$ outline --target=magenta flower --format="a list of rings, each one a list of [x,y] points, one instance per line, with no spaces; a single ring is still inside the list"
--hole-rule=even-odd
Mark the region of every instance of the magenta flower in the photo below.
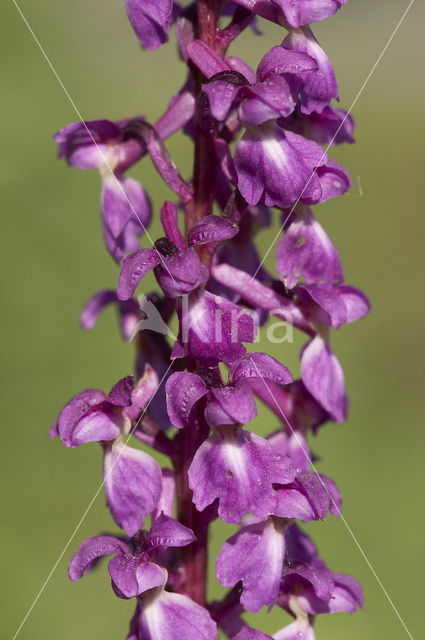
[[[161,471],[155,460],[144,452],[125,445],[124,438],[130,431],[132,422],[143,410],[154,393],[158,382],[154,372],[147,372],[146,376],[134,389],[131,375],[119,381],[107,395],[100,391],[93,389],[82,392],[70,400],[60,413],[52,435],[59,435],[66,447],[74,447],[90,442],[101,442],[103,450],[104,484],[108,505],[117,524],[123,527],[128,535],[134,535],[142,524],[145,517],[154,511],[160,496],[161,488]]]
[[[286,210],[299,200],[310,204],[322,202],[345,192],[351,184],[345,170],[339,169],[339,179],[329,183],[328,172],[335,176],[335,168],[329,162],[326,154],[317,144],[289,131],[285,131],[278,123],[269,122],[263,125],[249,128],[241,140],[237,143],[235,153],[235,166],[238,177],[238,186],[241,193],[248,203],[256,204],[263,198],[266,206],[276,206]]]
[[[100,120],[84,123],[78,122],[68,125],[55,134],[54,139],[59,145],[58,156],[66,159],[69,166],[82,169],[99,169],[102,179],[101,209],[103,233],[106,247],[113,258],[119,263],[129,251],[134,251],[138,246],[138,238],[149,224],[151,215],[151,206],[149,198],[141,185],[134,178],[124,177],[125,171],[137,162],[146,152],[145,146],[133,138],[126,138],[125,127],[128,121],[114,123],[107,120]]]
[[[342,499],[334,480],[315,470],[316,448],[311,449],[311,439],[327,421],[343,422],[348,405],[343,368],[331,348],[333,331],[368,314],[371,305],[363,292],[345,282],[341,259],[314,206],[345,193],[352,186],[346,169],[326,154],[332,145],[354,142],[352,116],[331,102],[339,99],[335,71],[309,26],[333,15],[346,2],[339,0],[238,0],[231,2],[197,0],[190,7],[171,0],[125,0],[126,13],[143,49],[153,49],[167,42],[174,23],[180,56],[188,74],[183,85],[152,125],[142,117],[119,121],[99,120],[70,124],[53,136],[70,167],[99,169],[102,181],[101,212],[105,245],[119,267],[117,289],[103,288],[88,300],[80,317],[83,329],[94,329],[103,310],[111,305],[117,310],[121,335],[136,348],[135,378],[126,375],[107,393],[91,388],[73,397],[63,408],[49,433],[70,449],[95,441],[102,447],[105,499],[114,521],[126,534],[93,536],[83,542],[69,564],[69,577],[74,582],[96,567],[102,556],[110,555],[108,570],[116,596],[135,600],[127,640],[217,640],[219,631],[236,640],[315,640],[315,617],[326,613],[353,612],[362,604],[362,589],[354,578],[328,569],[309,537],[300,530],[298,522],[325,521],[328,515],[341,516]],[[287,31],[263,56],[254,71],[244,59],[227,55],[228,46],[248,27],[259,36],[258,17],[272,21]],[[157,207],[164,234],[141,246],[139,242],[152,216],[152,206],[142,186],[126,173],[145,156],[153,165],[170,194]],[[211,603],[206,592],[208,565],[212,566],[209,526],[217,518],[233,525],[215,560],[215,576],[227,593]],[[271,635],[247,625],[244,612],[258,613],[263,608],[282,607],[294,620]],[[163,142],[179,130],[193,146],[193,176],[184,177]],[[265,265],[256,237],[271,227],[274,214],[283,222],[276,245],[276,269]],[[299,379],[294,380],[285,362],[294,330],[302,333]],[[268,432],[268,417],[256,421],[258,400],[272,413]],[[159,292],[144,290],[150,272],[156,277]],[[275,326],[287,328],[290,340],[278,340]],[[268,354],[270,343],[275,343],[277,359]],[[161,469],[154,455],[166,461]]]
[[[199,399],[207,395],[208,403],[205,412],[205,418],[210,426],[215,427],[226,424],[245,424],[254,418],[257,414],[252,391],[249,382],[262,376],[268,380],[285,385],[292,381],[292,376],[286,367],[267,354],[257,353],[252,353],[241,358],[232,364],[229,369],[229,385],[225,384],[218,370],[211,368],[205,368],[193,373],[189,372],[176,372],[167,381],[166,388],[168,413],[172,424],[178,428],[182,428],[190,423],[190,417],[195,404]]]

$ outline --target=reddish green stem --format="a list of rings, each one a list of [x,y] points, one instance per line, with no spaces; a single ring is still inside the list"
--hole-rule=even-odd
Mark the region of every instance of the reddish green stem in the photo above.
[[[193,184],[194,194],[193,198],[186,207],[186,232],[203,217],[210,214],[212,210],[213,196],[216,168],[216,162],[214,153],[212,132],[205,129],[205,124],[202,120],[202,107],[198,98],[195,117],[195,142]],[[197,4],[198,26],[198,37],[214,50],[218,47],[217,37],[217,27],[216,0],[198,0]],[[203,77],[199,70],[194,70],[194,78],[197,94],[199,99]],[[208,266],[210,258],[202,251],[201,256],[202,261]]]
[[[208,538],[208,522],[205,516],[198,511],[192,501],[192,491],[189,487],[188,476],[188,470],[193,459],[195,452],[208,436],[209,428],[203,417],[204,406],[200,407],[198,426],[192,425],[177,433],[176,442],[178,453],[174,462],[175,467],[178,516],[179,522],[192,529],[197,539],[187,547],[182,547],[180,558],[184,573],[183,578],[183,586],[186,593],[196,602],[202,606],[206,605],[207,546]]]
[[[204,514],[198,512],[192,501],[192,491],[189,487],[188,471],[196,451],[209,435],[209,428],[203,416],[204,407],[201,402],[197,423],[184,429],[177,434],[175,442],[178,452],[174,458],[176,481],[177,507],[179,521],[193,531],[197,540],[187,547],[181,549],[180,559],[183,572],[183,589],[193,600],[202,606],[206,605],[207,550],[208,536],[208,521]],[[195,143],[193,181],[194,196],[186,207],[185,214],[186,232],[203,217],[212,212],[216,166],[213,144],[213,132],[206,127],[203,120],[202,103],[199,99],[203,77],[199,70],[193,70],[196,92],[198,97],[195,118]],[[198,38],[216,51],[217,19],[217,0],[197,0]],[[200,258],[205,265],[209,266],[211,254],[201,247]]]

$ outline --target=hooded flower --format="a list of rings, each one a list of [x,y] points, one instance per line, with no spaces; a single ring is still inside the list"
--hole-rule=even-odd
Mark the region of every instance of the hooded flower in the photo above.
[[[339,100],[338,91],[335,75],[331,64],[329,60],[308,26],[297,29],[291,30],[282,43],[282,48],[295,52],[307,54],[317,62],[317,68],[306,73],[285,76],[295,99],[300,96],[302,113],[309,114],[315,111],[321,113],[329,104],[332,98]]]
[[[171,517],[162,513],[153,522],[149,532],[141,531],[127,542],[115,537],[102,535],[89,538],[83,542],[80,548],[71,561],[68,570],[70,579],[77,582],[99,557],[106,555],[114,554],[108,566],[114,592],[118,597],[127,599],[138,596],[148,590],[164,585],[167,579],[167,571],[157,564],[156,560],[162,551],[170,547],[182,547],[188,545],[196,539],[192,531]]]
[[[225,121],[233,103],[238,105],[238,115],[241,121],[248,125],[259,125],[270,119],[285,118],[293,112],[296,102],[292,96],[290,87],[281,74],[302,74],[317,69],[317,61],[310,56],[302,52],[286,50],[281,47],[276,47],[263,57],[258,66],[256,75],[241,59],[233,57],[228,58],[223,62],[205,43],[195,40],[188,47],[189,56],[209,80],[202,88],[207,96],[212,116],[219,121]]]
[[[180,297],[189,293],[208,280],[208,270],[200,261],[193,247],[203,245],[216,245],[225,240],[234,236],[237,232],[237,227],[225,220],[214,215],[203,218],[190,231],[187,248],[184,239],[178,227],[177,216],[177,208],[172,203],[168,202],[162,206],[161,216],[166,236],[156,241],[154,249],[141,249],[124,260],[119,278],[118,289],[118,299],[123,300],[128,300],[138,285],[148,272],[154,269],[156,277],[165,295],[172,297]]]
[[[215,427],[226,424],[245,424],[254,418],[257,414],[252,392],[249,382],[262,376],[277,383],[284,385],[292,381],[292,376],[287,368],[269,355],[261,353],[251,353],[244,356],[232,364],[229,369],[229,384],[225,385],[217,368],[206,368],[193,372],[176,372],[171,375],[166,384],[167,408],[171,423],[178,428],[182,428],[189,424],[193,407],[200,398],[207,396],[207,405],[205,411],[205,416],[210,426]]]
[[[330,170],[334,175],[337,168],[329,162],[326,153],[315,143],[281,127],[279,122],[271,121],[256,127],[249,127],[243,137],[236,145],[234,158],[238,181],[238,187],[242,195],[249,204],[256,204],[263,198],[266,205],[289,209],[295,203],[299,201],[311,204],[324,201],[346,191],[351,184],[345,171],[338,164],[338,174],[341,179],[329,183],[328,175]]]
[[[142,186],[134,178],[124,177],[124,172],[138,161],[146,152],[146,146],[135,138],[126,136],[126,127],[128,120],[115,123],[108,120],[97,120],[85,122],[76,122],[68,125],[55,134],[54,139],[59,145],[58,158],[66,158],[69,166],[84,169],[99,168],[102,179],[101,209],[103,234],[107,249],[116,262],[120,263],[128,251],[134,251],[139,247],[137,237],[141,235],[149,224],[151,215],[151,203]]]
[[[155,460],[145,452],[129,447],[125,444],[125,436],[130,432],[132,421],[138,419],[155,392],[158,381],[152,369],[134,388],[131,375],[122,379],[114,386],[108,395],[96,389],[89,389],[72,398],[64,407],[51,431],[52,436],[59,435],[66,447],[75,447],[88,442],[101,442],[104,455],[104,486],[109,507],[117,524],[125,529],[128,536],[134,535],[142,524],[145,516],[153,512],[159,499],[161,491],[161,471]]]
[[[316,286],[303,285],[296,287],[295,291],[299,301],[303,306],[305,317],[309,318],[312,323],[318,327],[318,332],[303,348],[301,352],[301,375],[306,388],[335,421],[341,422],[345,419],[347,404],[344,387],[344,376],[342,368],[338,360],[331,350],[329,343],[329,326],[338,329],[342,324],[354,321],[367,315],[370,309],[369,301],[361,291],[348,285],[340,285],[329,290]]]

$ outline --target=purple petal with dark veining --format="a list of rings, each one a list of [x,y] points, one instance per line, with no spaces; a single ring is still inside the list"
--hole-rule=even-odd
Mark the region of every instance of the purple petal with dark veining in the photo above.
[[[281,46],[276,46],[264,55],[259,64],[257,70],[257,75],[260,82],[265,81],[271,74],[296,73],[302,73],[308,71],[317,70],[318,64],[316,60],[306,53],[286,49]]]
[[[315,59],[318,65],[317,70],[299,74],[292,74],[287,78],[289,83],[293,90],[295,97],[299,92],[301,99],[301,111],[307,115],[315,111],[320,113],[324,108],[328,106],[332,98],[339,99],[337,85],[334,71],[329,60],[308,26],[290,31],[282,43],[282,47],[291,50],[305,53]]]
[[[241,358],[231,366],[229,370],[229,379],[233,382],[258,378],[264,378],[273,382],[284,385],[292,382],[293,378],[287,367],[283,365],[273,357],[265,353],[251,353]]]
[[[171,423],[178,428],[184,428],[189,422],[189,417],[192,409],[196,402],[208,392],[204,382],[198,375],[188,372],[175,372],[170,376],[165,385],[167,406],[167,410]]]
[[[183,312],[181,322],[181,331],[184,342],[184,353],[195,358],[204,366],[213,366],[220,362],[232,363],[247,352],[242,342],[253,342],[256,334],[256,329],[253,317],[249,312],[223,298],[205,291],[193,294],[189,301],[189,310]]]
[[[215,215],[209,215],[204,217],[191,228],[188,233],[188,243],[190,247],[211,243],[215,244],[223,242],[234,237],[238,234],[238,226]]]
[[[120,273],[118,285],[118,296],[120,300],[126,300],[130,298],[138,285],[148,272],[152,270],[155,266],[159,264],[161,259],[159,253],[154,249],[142,249],[127,257],[124,261]]]
[[[73,557],[70,562],[68,570],[69,578],[73,581],[79,580],[87,570],[89,570],[92,563],[101,556],[112,554],[131,554],[129,547],[123,541],[111,536],[94,536],[85,540],[81,545],[78,551]]]
[[[99,390],[95,389],[88,389],[74,396],[64,407],[59,414],[57,423],[58,431],[63,443],[68,447],[72,446],[72,434],[76,424],[90,409],[103,402],[106,398],[106,394]]]
[[[192,542],[196,540],[196,538],[191,529],[183,525],[177,520],[162,513],[152,524],[147,542],[148,548],[163,547],[183,547],[188,545]]]

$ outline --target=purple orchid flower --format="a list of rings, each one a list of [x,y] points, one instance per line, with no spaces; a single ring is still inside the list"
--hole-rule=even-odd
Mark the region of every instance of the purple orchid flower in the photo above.
[[[95,536],[84,541],[76,554],[72,559],[69,566],[69,576],[72,581],[78,581],[83,575],[100,556],[114,554],[108,566],[114,592],[118,597],[128,599],[139,595],[155,587],[162,587],[167,579],[167,572],[157,564],[156,560],[163,550],[172,547],[180,547],[188,545],[196,539],[193,532],[172,518],[162,513],[153,523],[149,533],[141,531],[127,542],[113,536]]]
[[[155,460],[144,452],[127,446],[123,438],[130,432],[132,422],[143,410],[154,393],[158,380],[152,370],[133,389],[133,378],[129,376],[119,381],[112,389],[108,395],[96,389],[90,389],[79,394],[70,400],[60,413],[51,435],[58,435],[66,447],[75,447],[85,443],[98,442],[102,443],[104,464],[104,485],[109,508],[117,524],[123,527],[128,535],[134,535],[142,524],[145,516],[153,512],[159,499],[161,488],[161,471]]]
[[[162,289],[167,296],[178,297],[188,294],[198,287],[208,279],[208,270],[200,261],[193,247],[211,244],[218,244],[223,241],[234,236],[237,232],[237,228],[229,222],[213,215],[203,219],[192,228],[187,247],[184,239],[178,227],[177,218],[177,208],[171,203],[165,203],[161,212],[161,219],[167,236],[157,241],[154,249],[142,249],[126,258],[122,266],[118,286],[118,296],[120,300],[126,300],[130,298],[139,283],[150,270],[155,269],[155,274]]]
[[[208,97],[212,116],[219,121],[225,120],[233,103],[238,103],[238,116],[246,125],[259,125],[270,119],[285,118],[293,112],[296,102],[293,98],[290,86],[281,74],[301,74],[318,69],[316,60],[304,52],[293,51],[277,47],[263,57],[255,74],[244,62],[233,56],[223,61],[203,43],[195,40],[188,46],[189,57],[200,69],[210,81],[201,87]]]
[[[286,210],[299,201],[310,204],[322,202],[345,192],[352,185],[345,170],[329,161],[326,154],[317,144],[283,128],[280,123],[271,121],[256,127],[249,127],[241,140],[237,143],[235,151],[235,167],[238,177],[238,188],[247,202],[255,205],[263,198],[266,206],[276,206]],[[337,170],[338,180],[333,176]],[[329,172],[333,178],[329,181]]]
[[[309,114],[314,111],[320,113],[328,106],[332,98],[339,100],[338,90],[335,75],[331,64],[329,60],[308,26],[297,29],[291,30],[282,43],[282,47],[292,52],[305,53],[317,62],[317,68],[306,73],[293,74],[286,76],[294,97],[300,95],[302,113]]]
[[[358,606],[363,607],[363,597],[362,590],[357,581],[347,575],[329,571],[323,561],[317,557],[316,550],[314,546],[306,535],[300,531],[296,525],[292,525],[287,532],[287,550],[278,599],[278,604],[296,618],[295,622],[287,628],[291,633],[297,628],[303,628],[305,633],[310,633],[314,639],[313,624],[315,615],[343,611],[354,614]]]
[[[223,297],[215,295],[206,290],[198,289],[189,295],[185,304],[178,308],[179,324],[179,334],[174,346],[172,354],[174,358],[191,357],[198,361],[201,366],[214,367],[220,362],[231,364],[247,353],[243,342],[253,343],[257,330],[255,319],[250,310],[242,308]]]
[[[141,235],[150,222],[151,206],[149,198],[141,185],[134,178],[124,177],[125,171],[137,162],[146,152],[144,145],[134,138],[125,138],[125,128],[129,121],[123,121],[115,123],[107,120],[97,120],[88,122],[77,122],[68,125],[55,134],[54,139],[59,145],[58,156],[67,160],[69,166],[82,169],[99,169],[102,177],[101,211],[102,215],[102,226],[106,247],[116,262],[120,262],[125,256],[127,252],[136,250],[138,246],[137,237]]]
[[[223,587],[231,587],[242,581],[243,592],[240,601],[246,611],[258,612],[265,604],[270,610],[278,598],[286,547],[285,533],[293,517],[305,521],[324,520],[328,511],[339,516],[341,501],[340,494],[331,479],[315,473],[301,472],[288,484],[276,486],[277,504],[274,514],[265,521],[244,526],[233,536],[226,541],[222,547],[216,562],[216,576]]]
[[[310,209],[304,205],[299,205],[293,215],[287,220],[285,232],[278,244],[276,252],[277,268],[280,277],[287,289],[293,289],[301,276],[307,284],[319,284],[327,286],[341,283],[343,279],[342,268],[337,251],[321,226],[315,219]]]
[[[175,372],[166,382],[167,408],[172,424],[178,428],[182,428],[189,424],[192,410],[199,399],[207,395],[208,403],[205,412],[205,417],[209,425],[213,427],[228,424],[245,424],[256,417],[257,413],[252,391],[249,382],[261,376],[276,383],[285,385],[292,381],[292,376],[287,368],[269,355],[261,353],[252,353],[244,356],[232,364],[229,369],[229,384],[225,385],[219,371],[213,368],[200,369],[197,373],[185,372]]]
[[[224,425],[213,429],[213,433],[198,449],[188,471],[189,485],[193,492],[193,501],[197,509],[201,512],[218,498],[218,516],[229,523],[241,524],[243,516],[252,512],[259,520],[264,520],[276,510],[277,498],[274,484],[288,484],[295,478],[295,471],[289,458],[282,458],[268,441],[237,426]]]

